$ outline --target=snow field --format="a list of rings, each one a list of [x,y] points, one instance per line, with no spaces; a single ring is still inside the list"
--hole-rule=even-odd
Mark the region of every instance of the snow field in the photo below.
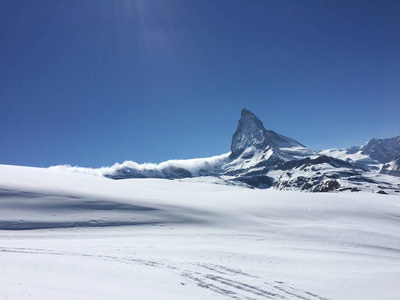
[[[117,181],[109,179],[59,170],[6,166],[0,166],[0,259],[2,287],[0,293],[1,299],[40,299],[47,298],[72,299],[278,299],[400,299],[400,201],[398,196],[363,193],[317,194],[260,190],[215,184],[211,178],[175,181],[156,179],[137,179]]]

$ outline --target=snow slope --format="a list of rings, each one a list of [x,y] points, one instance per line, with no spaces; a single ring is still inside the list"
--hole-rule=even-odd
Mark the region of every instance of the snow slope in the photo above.
[[[339,193],[319,194],[252,189],[226,185],[214,177],[175,180],[155,179],[132,179],[116,181],[107,178],[57,170],[0,165],[0,233],[1,299],[42,298],[72,299],[275,299],[400,299],[400,201],[398,196],[367,193]]]

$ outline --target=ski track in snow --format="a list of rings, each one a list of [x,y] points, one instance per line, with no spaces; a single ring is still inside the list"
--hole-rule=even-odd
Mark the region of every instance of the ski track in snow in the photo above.
[[[142,265],[151,267],[164,269],[179,275],[184,279],[188,280],[201,288],[207,289],[227,298],[236,299],[246,299],[250,300],[263,299],[292,299],[315,300],[327,300],[327,298],[321,297],[311,292],[302,290],[286,282],[273,280],[268,281],[257,276],[246,273],[241,270],[228,267],[222,265],[198,263],[194,264],[186,264],[182,267],[176,267],[171,263],[148,260],[137,259],[129,257],[121,257],[106,255],[98,255],[83,253],[64,251],[63,252],[37,248],[14,248],[0,247],[0,253],[9,253],[35,255],[45,255],[65,257],[78,257],[86,259],[102,260],[131,265]],[[187,283],[181,283],[183,286]]]

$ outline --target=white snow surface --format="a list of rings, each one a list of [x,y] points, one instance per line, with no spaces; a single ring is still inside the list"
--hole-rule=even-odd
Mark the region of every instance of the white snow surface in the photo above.
[[[219,180],[211,177],[179,180],[151,179],[132,179],[120,181],[60,170],[0,165],[0,233],[1,299],[282,299],[400,299],[400,196],[365,193],[308,193],[250,189],[219,184]]]
[[[319,151],[318,154],[323,155],[329,156],[346,161],[351,161],[356,162],[362,160],[368,160],[366,159],[372,160],[368,155],[360,153],[362,152],[360,151],[349,154],[347,149],[338,148],[334,148],[332,149],[328,149]]]
[[[372,169],[379,170],[382,166],[384,164],[379,163],[378,161],[374,160],[367,155],[366,154],[362,154],[361,150],[354,153],[348,153],[348,149],[334,148],[335,149],[330,149],[322,150],[317,153],[320,155],[324,155],[332,157],[348,162],[353,163],[357,163],[370,169]]]

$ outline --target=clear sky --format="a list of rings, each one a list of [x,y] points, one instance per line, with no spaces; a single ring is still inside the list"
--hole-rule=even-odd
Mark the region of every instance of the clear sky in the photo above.
[[[400,1],[363,1],[210,0],[195,1],[185,0],[34,0],[0,0],[0,163],[33,166],[46,166],[64,164],[97,167],[127,160],[142,162],[159,162],[167,159],[205,157],[229,152],[231,140],[243,107],[250,109],[262,120],[266,128],[290,137],[314,150],[363,144],[373,137],[388,137],[400,135]]]

